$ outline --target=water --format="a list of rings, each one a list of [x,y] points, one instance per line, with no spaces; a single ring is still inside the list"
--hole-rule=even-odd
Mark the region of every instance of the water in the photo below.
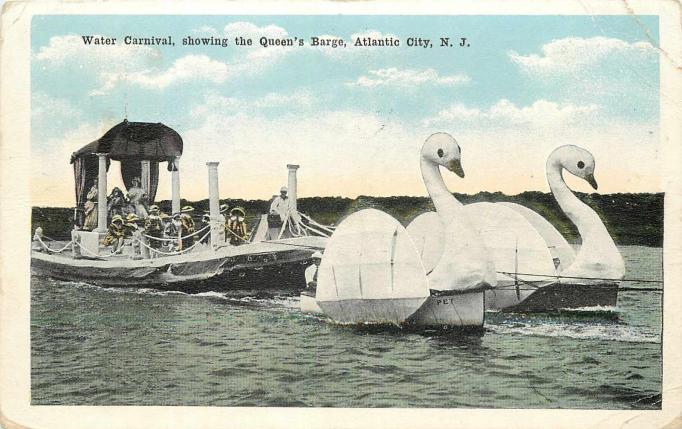
[[[211,292],[197,295],[149,290],[105,288],[34,277],[31,288],[32,405],[179,405],[236,406],[580,408],[621,409],[661,409],[661,292],[621,291],[617,308],[588,309],[549,315],[515,315],[488,313],[484,332],[475,334],[427,332],[406,333],[395,330],[367,330],[336,326],[298,311],[298,297],[259,298]],[[661,280],[661,248],[623,247],[628,277]],[[629,287],[649,287],[653,284],[629,283]]]

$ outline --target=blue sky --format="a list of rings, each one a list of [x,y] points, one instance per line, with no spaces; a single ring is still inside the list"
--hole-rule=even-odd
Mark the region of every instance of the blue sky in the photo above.
[[[285,179],[285,163],[300,163],[302,195],[425,195],[416,160],[421,143],[431,132],[446,131],[454,135],[462,145],[467,180],[447,179],[453,191],[473,193],[482,190],[516,193],[526,190],[548,190],[544,180],[544,160],[553,147],[568,143],[581,145],[595,154],[604,192],[658,191],[658,17],[515,16],[35,16],[32,25],[32,154],[66,164],[33,177],[35,204],[71,205],[72,183],[68,161],[71,151],[97,138],[126,115],[130,121],[163,122],[179,131],[187,147],[182,159],[183,197],[205,198],[205,160],[220,160],[222,197],[268,198]],[[402,42],[401,48],[262,48],[256,44],[260,36],[308,38],[325,35],[343,38],[349,46],[357,36],[396,37]],[[440,37],[467,38],[470,48],[421,48],[404,46],[408,37],[428,38],[437,46]],[[135,47],[122,44],[125,35],[140,37],[172,35],[175,47]],[[204,37],[229,37],[230,47],[181,47],[183,36]],[[80,35],[102,35],[118,38],[116,47],[84,46]],[[236,34],[253,37],[254,48],[233,46]],[[161,177],[159,198],[168,198],[166,178]],[[577,190],[588,190],[578,182],[571,183]],[[121,182],[114,171],[112,185]]]

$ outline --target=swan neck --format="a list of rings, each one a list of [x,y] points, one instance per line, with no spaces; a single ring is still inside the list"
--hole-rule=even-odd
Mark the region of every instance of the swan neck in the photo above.
[[[565,182],[563,176],[563,167],[560,160],[549,157],[546,170],[548,183],[550,187],[551,191],[562,210],[576,227],[580,228],[580,218],[576,212],[583,208],[589,208],[577,198]]]
[[[624,268],[622,257],[601,219],[595,211],[577,198],[564,181],[562,174],[563,168],[559,159],[549,158],[547,164],[547,179],[552,192],[562,210],[577,228],[581,237],[582,245],[572,265],[563,271],[564,275],[603,277],[612,278],[623,278]]]
[[[460,202],[456,200],[454,196],[448,189],[443,179],[438,165],[428,160],[422,158],[420,162],[422,177],[427,190],[441,219],[451,219],[462,206]]]

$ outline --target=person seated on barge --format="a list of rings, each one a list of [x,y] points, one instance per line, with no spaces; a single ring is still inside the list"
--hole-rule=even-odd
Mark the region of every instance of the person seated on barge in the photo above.
[[[133,258],[136,259],[144,256],[144,251],[141,242],[144,243],[145,239],[143,234],[144,230],[138,223],[142,220],[134,213],[129,213],[126,219],[125,229],[126,233],[125,237],[131,237],[132,239]]]
[[[123,192],[118,187],[114,187],[111,193],[108,197],[107,207],[109,219],[113,219],[113,216],[117,215],[124,216],[125,214],[125,209],[128,203]]]
[[[202,218],[199,226],[199,230],[202,230],[207,227],[210,227],[210,214],[206,213],[202,214]],[[201,243],[204,244],[208,244],[209,242],[209,236],[207,235],[203,237],[199,237],[201,238]]]
[[[140,218],[144,219],[148,216],[147,207],[146,209],[147,201],[147,195],[145,191],[141,188],[141,181],[139,177],[135,177],[132,181],[132,185],[128,192],[128,199],[133,209],[135,214]]]
[[[229,219],[226,224],[226,237],[229,237],[229,243],[232,245],[240,245],[246,243],[248,238],[247,229],[247,225],[245,221],[245,213],[243,209],[239,207],[236,207],[231,210]]]
[[[108,229],[107,234],[101,243],[105,246],[112,246],[112,253],[119,253],[123,245],[126,232],[123,219],[121,215],[114,215]]]
[[[162,247],[163,241],[162,241],[164,230],[164,226],[159,207],[156,204],[149,207],[149,214],[144,223],[144,228],[145,234],[153,238],[149,239],[149,245],[153,250],[158,250]],[[157,252],[151,251],[150,256],[151,258],[158,256]]]
[[[196,232],[196,228],[195,223],[191,215],[194,210],[193,206],[186,206],[182,208],[179,218],[180,222],[179,236],[186,238],[182,238],[181,247],[179,250],[185,250],[192,246],[195,242],[196,236],[187,237]]]

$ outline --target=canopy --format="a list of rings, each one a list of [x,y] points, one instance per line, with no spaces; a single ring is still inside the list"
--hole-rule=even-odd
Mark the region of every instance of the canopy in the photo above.
[[[125,120],[112,128],[99,139],[88,144],[72,154],[71,160],[72,164],[79,157],[101,153],[107,154],[111,160],[133,160],[140,161],[144,160],[155,161],[168,161],[172,162],[174,158],[182,155],[183,143],[181,136],[174,130],[160,123],[129,122]]]
[[[129,122],[125,120],[110,129],[100,138],[86,145],[71,155],[71,162],[74,166],[76,205],[76,224],[82,225],[83,221],[82,211],[86,198],[87,193],[98,174],[98,163],[97,154],[107,154],[107,171],[111,160],[121,161],[121,171],[126,188],[130,188],[134,177],[141,177],[141,161],[150,161],[150,172],[149,183],[144,183],[143,187],[148,190],[149,202],[154,201],[157,188],[159,171],[158,162],[168,162],[168,171],[176,170],[174,159],[182,155],[183,143],[181,136],[174,130],[162,123]]]

